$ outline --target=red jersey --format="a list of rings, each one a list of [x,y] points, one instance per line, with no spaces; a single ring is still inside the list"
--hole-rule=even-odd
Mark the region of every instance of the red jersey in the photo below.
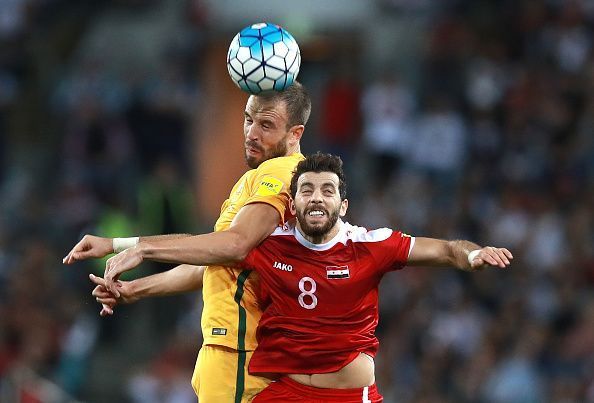
[[[250,252],[244,261],[243,266],[257,270],[260,275],[261,291],[268,304],[258,325],[257,334],[258,345],[250,362],[249,369],[251,373],[298,373],[305,374],[334,372],[348,364],[361,352],[375,356],[379,344],[374,332],[378,323],[378,285],[385,272],[404,268],[415,239],[402,233],[385,228],[371,231],[339,221],[340,232],[326,244],[313,244],[306,240],[292,223],[279,228],[261,244]]]

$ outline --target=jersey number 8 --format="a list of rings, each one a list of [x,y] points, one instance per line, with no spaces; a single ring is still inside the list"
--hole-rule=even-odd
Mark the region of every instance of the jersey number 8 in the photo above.
[[[299,305],[306,309],[314,309],[317,305],[318,300],[315,294],[316,288],[316,282],[312,278],[308,277],[303,277],[299,283],[299,290],[303,292],[298,296]],[[311,299],[311,303],[306,303],[305,298],[307,295]],[[309,290],[305,290],[305,283],[310,283]]]

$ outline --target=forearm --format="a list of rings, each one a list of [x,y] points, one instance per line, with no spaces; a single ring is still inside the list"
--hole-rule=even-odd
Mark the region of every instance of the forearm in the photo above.
[[[225,264],[241,261],[254,245],[249,244],[244,237],[237,233],[230,231],[224,231],[201,235],[197,235],[183,238],[163,239],[141,241],[137,246],[139,253],[143,260],[148,260],[169,263],[200,265]]]
[[[166,234],[162,235],[140,236],[139,242],[144,242],[159,241],[168,240],[172,240],[189,237],[194,236],[191,234]]]
[[[440,267],[455,267],[462,270],[470,270],[470,264],[468,261],[468,253],[473,250],[480,249],[480,246],[472,242],[463,240],[457,240],[449,241],[431,238],[417,237],[413,248],[409,256],[409,265],[433,266]]]
[[[140,298],[175,295],[181,293],[198,290],[202,288],[203,278],[205,267],[183,264],[177,266],[170,270],[131,281],[130,284],[133,297]]]
[[[447,267],[454,267],[461,270],[470,271],[480,270],[487,265],[496,266],[503,268],[509,265],[513,255],[505,248],[499,248],[490,246],[482,247],[472,242],[464,240],[447,241],[438,239],[417,237],[408,258],[408,264],[413,265]]]
[[[111,245],[112,247],[110,252],[119,253],[127,249],[136,246],[140,242],[144,241],[147,242],[156,241],[171,240],[175,240],[183,238],[193,236],[190,234],[167,234],[163,235],[157,235],[137,237],[132,237],[118,238],[118,237],[111,239]]]

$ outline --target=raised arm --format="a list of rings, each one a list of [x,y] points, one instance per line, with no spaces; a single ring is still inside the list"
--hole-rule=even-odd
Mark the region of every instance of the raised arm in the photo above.
[[[265,203],[254,203],[245,206],[238,212],[228,230],[175,239],[145,240],[141,238],[136,246],[129,248],[108,260],[104,276],[107,288],[118,297],[119,293],[114,283],[123,272],[130,270],[137,266],[144,260],[149,260],[170,263],[201,265],[221,264],[241,261],[250,251],[272,233],[281,220],[279,213],[274,207]]]
[[[509,265],[513,256],[510,251],[505,248],[500,248],[488,246],[482,247],[472,242],[463,240],[448,241],[430,238],[417,237],[408,259],[408,265],[443,266],[455,267],[462,270],[471,271],[478,270],[488,266],[493,266],[503,268]]]

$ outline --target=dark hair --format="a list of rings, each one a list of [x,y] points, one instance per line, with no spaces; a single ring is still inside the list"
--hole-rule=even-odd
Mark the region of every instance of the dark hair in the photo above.
[[[295,198],[297,191],[297,181],[301,175],[307,172],[314,172],[318,173],[323,172],[331,172],[336,174],[339,179],[339,192],[341,200],[346,199],[347,188],[345,176],[343,169],[343,162],[339,156],[318,152],[309,156],[299,162],[294,172],[291,180],[290,191],[293,198]]]
[[[270,91],[261,93],[256,96],[267,102],[284,102],[286,106],[288,121],[288,125],[287,129],[296,125],[306,125],[311,112],[311,99],[307,90],[301,83],[295,81],[292,85],[282,91]]]

